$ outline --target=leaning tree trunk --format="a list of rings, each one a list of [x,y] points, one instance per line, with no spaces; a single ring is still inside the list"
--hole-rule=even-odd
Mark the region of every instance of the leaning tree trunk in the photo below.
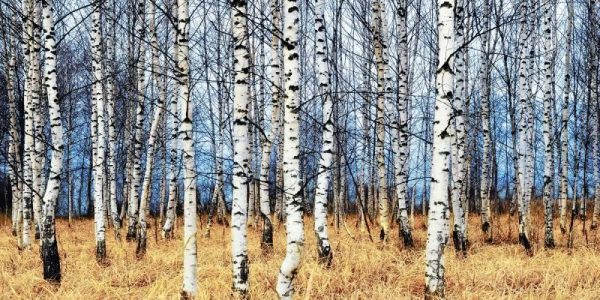
[[[400,0],[398,10],[399,57],[398,72],[399,76],[398,89],[398,114],[397,121],[398,133],[393,134],[393,138],[398,140],[393,144],[395,155],[396,189],[398,205],[398,211],[400,223],[399,230],[400,235],[403,239],[404,247],[413,247],[412,230],[412,226],[408,214],[408,195],[407,191],[408,185],[408,163],[409,141],[408,115],[409,83],[408,50],[407,4],[406,0]]]
[[[178,9],[177,20],[177,33],[178,55],[177,81],[179,94],[178,99],[181,109],[181,115],[182,121],[179,135],[182,147],[184,168],[184,220],[183,241],[184,245],[183,266],[183,279],[182,296],[186,298],[193,298],[197,293],[197,274],[196,270],[197,262],[197,251],[196,234],[197,230],[196,213],[196,187],[195,156],[193,136],[193,105],[190,98],[189,67],[189,23],[188,0],[177,0]]]
[[[545,151],[543,194],[545,210],[545,229],[544,246],[547,248],[554,248],[555,244],[553,234],[553,205],[552,196],[554,187],[553,180],[554,176],[553,147],[554,142],[551,137],[554,131],[552,121],[554,97],[554,51],[552,43],[553,26],[552,22],[555,9],[553,1],[549,1],[543,5],[543,16],[542,24],[544,55],[543,69],[544,79],[543,85],[544,103],[544,111],[543,128]]]
[[[52,156],[50,164],[50,171],[49,178],[43,199],[43,204],[42,243],[41,249],[44,273],[44,279],[51,282],[60,282],[61,278],[60,262],[55,231],[55,211],[56,203],[60,193],[61,178],[63,163],[63,129],[60,110],[60,104],[58,95],[56,69],[56,54],[54,24],[54,12],[52,0],[42,0],[43,16],[43,23],[45,58],[44,73],[44,87],[47,95],[49,112],[52,143]]]
[[[281,94],[280,90],[281,86],[281,67],[280,40],[279,36],[280,26],[280,12],[278,0],[271,0],[272,25],[271,54],[270,76],[271,84],[272,103],[271,118],[271,127],[268,138],[264,140],[262,151],[260,178],[260,210],[263,221],[263,230],[261,242],[261,246],[266,249],[271,249],[273,246],[273,232],[269,187],[270,183],[269,176],[271,163],[271,155],[274,141],[279,135],[281,108]]]
[[[103,78],[102,61],[102,45],[101,40],[102,34],[101,15],[102,7],[101,2],[97,2],[94,6],[92,17],[92,31],[91,36],[92,58],[92,73],[93,77],[92,92],[92,101],[94,114],[96,119],[94,128],[96,138],[94,142],[95,151],[94,168],[94,215],[95,227],[96,249],[96,258],[99,263],[104,263],[106,258],[106,247],[105,234],[106,228],[105,221],[103,189],[104,177],[105,147],[106,143],[104,109],[104,102],[102,82]]]
[[[234,0],[232,4],[234,53],[234,86],[233,139],[233,195],[231,217],[232,264],[233,278],[232,290],[239,296],[246,297],[248,290],[248,276],[249,272],[247,242],[248,201],[251,199],[249,185],[253,183],[248,173],[251,167],[250,160],[249,113],[250,99],[250,60],[247,21],[247,2],[243,0]]]
[[[560,227],[563,234],[566,232],[568,188],[568,150],[569,144],[568,135],[568,131],[569,109],[568,111],[569,99],[571,96],[571,79],[572,69],[571,65],[572,57],[573,29],[573,3],[568,0],[567,5],[568,13],[565,52],[564,80],[561,129],[561,156],[562,170],[561,185],[559,209],[560,215]]]
[[[332,170],[334,137],[333,109],[333,105],[330,88],[330,78],[327,54],[327,48],[325,32],[326,30],[324,16],[324,0],[315,0],[314,7],[315,18],[316,60],[317,76],[319,91],[323,100],[323,119],[322,146],[319,164],[317,183],[315,194],[314,215],[315,220],[314,227],[317,240],[317,251],[320,263],[330,266],[332,259],[332,255],[327,226],[327,199]]]
[[[151,68],[154,81],[158,89],[159,94],[157,102],[154,108],[154,113],[151,125],[146,154],[146,163],[139,210],[136,256],[143,257],[146,251],[147,231],[147,210],[150,199],[151,191],[151,183],[155,152],[158,135],[158,128],[161,121],[164,108],[164,104],[166,101],[166,90],[164,86],[164,82],[161,80],[159,68],[160,67],[158,39],[156,29],[156,4],[150,0],[150,22],[149,27],[151,42],[152,63]]]
[[[378,199],[379,205],[380,240],[387,242],[389,234],[389,214],[387,192],[387,185],[384,148],[385,140],[385,118],[386,86],[386,58],[384,57],[386,45],[384,40],[383,31],[385,24],[384,18],[385,14],[383,12],[384,8],[382,3],[378,0],[373,3],[374,35],[375,53],[377,68],[377,76],[378,84],[376,114],[376,158],[378,171],[379,185]]]
[[[484,0],[483,25],[482,42],[482,65],[480,73],[481,95],[481,119],[483,135],[482,169],[481,174],[481,227],[486,241],[491,242],[492,238],[491,208],[490,201],[490,189],[492,181],[492,155],[491,124],[490,120],[491,116],[490,105],[490,80],[491,64],[488,53],[489,32],[489,23],[490,5],[488,0]]]
[[[449,172],[450,168],[451,141],[447,129],[451,124],[453,93],[454,65],[452,52],[455,48],[454,15],[454,8],[455,2],[451,0],[438,0],[438,64],[436,74],[436,100],[434,116],[430,194],[430,204],[427,231],[428,235],[425,254],[425,295],[425,299],[444,298],[445,286],[444,248],[447,243],[449,226],[448,221],[449,214],[448,201],[448,189],[450,176]]]
[[[283,22],[283,40],[285,45],[283,49],[284,67],[284,86],[285,96],[283,158],[284,190],[286,218],[286,231],[287,241],[285,258],[280,268],[276,287],[276,291],[281,299],[292,299],[294,291],[293,284],[301,259],[304,242],[304,232],[302,188],[299,160],[300,154],[299,139],[300,79],[298,42],[299,18],[299,8],[296,0],[283,0],[284,17]]]

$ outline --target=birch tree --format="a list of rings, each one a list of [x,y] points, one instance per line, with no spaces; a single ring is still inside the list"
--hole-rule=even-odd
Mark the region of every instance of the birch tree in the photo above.
[[[251,180],[248,172],[251,167],[250,160],[249,117],[250,95],[249,75],[250,69],[250,55],[248,46],[247,9],[247,2],[243,0],[234,0],[232,4],[234,56],[234,103],[233,140],[233,196],[231,216],[232,225],[231,230],[232,252],[233,283],[232,287],[234,292],[245,297],[248,291],[248,280],[249,274],[247,241],[248,204],[249,198],[249,187]]]
[[[184,169],[184,220],[183,243],[184,248],[183,259],[183,278],[182,297],[189,298],[196,296],[197,292],[197,276],[196,272],[197,260],[197,248],[196,235],[197,231],[196,214],[196,188],[195,155],[193,140],[193,106],[190,98],[189,51],[189,23],[188,0],[177,0],[177,45],[178,49],[177,64],[177,72],[176,76],[178,85],[178,101],[182,110],[180,115],[182,120],[179,135],[181,141]]]
[[[126,239],[129,241],[136,239],[137,235],[137,223],[139,215],[139,190],[141,178],[141,153],[143,145],[142,140],[144,132],[145,89],[145,44],[144,39],[146,26],[145,13],[145,0],[137,0],[137,16],[135,28],[138,45],[137,74],[137,81],[136,114],[133,138],[133,155],[131,165],[131,183],[129,195],[127,211],[128,223],[128,229]]]
[[[20,132],[19,115],[15,90],[17,85],[17,74],[16,70],[17,66],[16,51],[16,39],[10,29],[5,32],[5,58],[6,68],[5,72],[7,85],[6,85],[9,114],[9,132],[8,167],[8,172],[12,197],[12,211],[11,213],[12,235],[21,238],[22,214],[21,203],[23,183],[20,151],[21,137]],[[16,17],[12,19],[16,22]]]
[[[102,27],[101,23],[102,13],[102,7],[101,2],[97,2],[94,6],[92,17],[91,45],[92,49],[92,73],[93,77],[92,92],[92,102],[95,119],[91,121],[95,124],[92,128],[92,138],[95,133],[96,137],[94,144],[95,149],[94,168],[94,215],[95,227],[96,249],[96,258],[99,263],[104,263],[106,256],[106,248],[105,233],[106,229],[104,208],[104,172],[106,136],[105,132],[104,103],[102,81],[104,77],[102,66]]]
[[[57,85],[56,66],[56,47],[54,25],[54,10],[52,0],[41,0],[43,19],[42,26],[43,30],[45,54],[44,77],[44,87],[48,100],[52,145],[52,155],[50,165],[50,174],[43,198],[43,220],[41,234],[42,245],[41,250],[44,273],[44,279],[51,282],[60,282],[61,278],[60,259],[57,243],[55,229],[55,211],[56,203],[60,193],[61,178],[63,163],[63,128],[61,116]]]
[[[292,299],[294,294],[293,281],[300,263],[304,242],[303,202],[302,193],[302,183],[299,171],[300,170],[299,159],[300,150],[299,139],[299,119],[300,99],[299,91],[300,85],[298,38],[299,24],[300,20],[298,2],[294,0],[283,0],[283,10],[285,14],[283,20],[283,43],[285,108],[284,115],[283,170],[284,176],[283,185],[286,217],[285,221],[286,227],[286,256],[280,268],[277,281],[276,290],[281,299]]]
[[[492,241],[492,233],[490,197],[490,187],[492,166],[491,145],[490,99],[490,82],[491,62],[488,54],[489,30],[489,26],[490,5],[488,0],[484,0],[483,2],[482,27],[481,41],[482,47],[482,64],[480,72],[481,96],[481,119],[483,135],[482,173],[481,176],[481,226],[487,241]]]
[[[400,0],[398,4],[398,26],[399,52],[398,75],[399,73],[397,108],[398,106],[398,116],[397,120],[398,133],[394,134],[394,138],[399,139],[394,144],[395,149],[396,189],[398,205],[398,211],[400,222],[399,232],[403,240],[405,247],[413,247],[411,223],[408,214],[408,192],[407,194],[409,137],[408,124],[408,112],[409,108],[408,103],[409,91],[408,86],[409,73],[408,60],[407,5],[406,0]]]
[[[568,148],[569,142],[568,129],[569,111],[568,107],[571,94],[571,79],[572,69],[571,65],[572,57],[573,29],[573,18],[574,20],[573,6],[573,2],[567,2],[567,23],[566,38],[564,62],[563,95],[561,129],[561,156],[562,170],[561,185],[559,209],[560,217],[560,227],[563,235],[566,231],[567,202],[568,194]]]
[[[553,203],[552,199],[553,189],[553,174],[554,170],[553,153],[553,143],[551,135],[554,131],[552,121],[554,97],[554,51],[552,43],[554,5],[553,1],[546,1],[546,3],[542,2],[543,16],[542,22],[544,59],[543,68],[544,80],[543,84],[544,104],[544,113],[543,128],[545,151],[544,176],[544,183],[543,192],[545,211],[545,230],[544,245],[547,249],[555,247],[553,233]]]
[[[327,47],[325,34],[324,5],[324,0],[315,0],[314,6],[315,22],[315,31],[317,47],[316,52],[316,64],[318,75],[318,84],[323,103],[323,123],[322,146],[320,158],[315,199],[314,215],[315,221],[314,228],[317,239],[317,251],[320,262],[328,266],[331,264],[332,256],[327,225],[327,197],[331,175],[331,168],[333,160],[334,127],[333,118],[333,104],[330,91],[330,78],[327,54]]]
[[[158,89],[158,97],[154,109],[148,141],[148,145],[146,153],[146,164],[139,209],[139,228],[137,234],[137,245],[136,254],[140,257],[144,255],[146,250],[147,230],[147,209],[149,204],[151,191],[151,183],[155,152],[158,135],[158,127],[161,122],[163,113],[164,105],[166,101],[166,89],[159,70],[160,66],[158,38],[156,30],[156,3],[150,0],[150,6],[149,11],[150,17],[149,32],[151,40],[151,46],[152,62],[151,64],[152,78]]]
[[[387,183],[385,165],[385,154],[384,150],[385,136],[385,117],[386,87],[386,58],[384,57],[386,45],[384,40],[383,29],[385,26],[383,4],[378,0],[373,2],[374,38],[374,45],[377,70],[377,96],[376,117],[375,121],[376,125],[376,155],[379,183],[378,199],[379,205],[378,209],[379,213],[380,237],[382,241],[387,242],[389,234],[389,215],[387,192]]]
[[[467,252],[467,227],[468,217],[465,192],[466,170],[466,163],[465,150],[467,141],[467,137],[465,125],[465,108],[464,101],[467,96],[466,90],[468,86],[466,79],[468,75],[466,61],[467,48],[465,45],[465,37],[464,0],[457,0],[455,12],[455,28],[456,32],[455,41],[457,48],[454,61],[455,67],[455,80],[453,106],[453,110],[454,123],[449,128],[452,141],[452,177],[451,196],[453,215],[453,240],[455,249],[458,255],[466,256]],[[489,8],[486,0],[483,9],[489,12]]]
[[[262,247],[268,249],[273,247],[273,230],[271,214],[271,207],[269,193],[269,187],[270,183],[269,178],[271,155],[274,142],[280,134],[281,98],[281,65],[282,61],[281,56],[280,25],[281,21],[280,16],[280,4],[278,0],[271,0],[271,25],[272,35],[270,47],[271,58],[270,71],[270,79],[271,83],[270,87],[272,100],[271,117],[271,127],[268,138],[265,139],[263,144],[262,153],[260,179],[260,209],[263,220],[263,232],[261,242]]]
[[[117,153],[116,129],[117,123],[115,113],[115,100],[114,67],[115,55],[114,42],[116,34],[115,6],[113,1],[109,1],[106,5],[106,14],[108,21],[106,26],[107,32],[105,39],[105,44],[106,52],[104,68],[106,77],[106,105],[108,128],[108,141],[107,164],[108,172],[107,172],[110,200],[110,213],[116,238],[120,240],[120,231],[121,221],[118,210],[117,201],[116,157]]]
[[[177,200],[178,172],[178,166],[180,158],[179,131],[180,123],[178,105],[179,91],[176,91],[174,95],[170,98],[169,105],[169,111],[167,121],[170,125],[170,138],[168,143],[170,164],[169,169],[169,196],[168,198],[165,222],[162,229],[163,238],[172,238],[173,234],[173,227],[175,220]],[[174,60],[178,61],[178,28],[175,26],[173,34],[173,44],[172,51]],[[178,14],[178,2],[173,0],[172,15],[173,20],[176,21]],[[173,71],[173,77],[178,76],[178,71],[176,67]],[[176,88],[179,88],[180,84],[176,84]]]
[[[27,59],[24,62],[26,76],[24,86],[24,148],[23,175],[24,181],[21,208],[22,206],[23,222],[22,235],[20,244],[22,249],[29,249],[31,245],[32,207],[33,182],[32,165],[34,146],[34,133],[33,106],[31,94],[32,78],[33,70],[31,66],[31,58],[33,39],[32,40],[33,33],[32,14],[34,4],[32,0],[26,0],[22,2],[23,27],[23,57]]]
[[[452,112],[454,69],[453,53],[455,49],[454,12],[455,0],[437,0],[438,16],[438,64],[436,72],[436,94],[433,131],[433,149],[431,168],[430,203],[427,232],[427,240],[425,252],[425,299],[444,298],[445,286],[444,248],[447,243],[449,226],[448,222],[449,208],[447,204],[449,179],[451,143],[447,130],[449,126]]]
[[[533,117],[530,98],[529,71],[529,42],[530,31],[529,24],[529,0],[521,0],[519,8],[520,25],[519,34],[519,89],[518,93],[519,97],[519,103],[521,110],[521,116],[518,127],[518,158],[519,164],[518,173],[520,187],[518,201],[519,227],[519,241],[524,247],[527,253],[531,253],[531,244],[529,238],[529,207],[531,196],[531,176],[533,172],[530,169],[530,157],[531,133],[530,129],[533,122]]]
[[[30,58],[29,65],[31,76],[29,96],[31,97],[31,103],[33,118],[33,124],[34,146],[31,159],[32,181],[32,201],[33,217],[35,232],[35,239],[40,239],[40,231],[42,219],[42,201],[44,181],[43,176],[43,167],[45,154],[44,147],[43,124],[42,115],[42,96],[40,67],[41,51],[41,47],[42,43],[40,34],[41,32],[41,3],[34,2],[32,13],[30,16],[32,35],[29,37],[31,42],[30,51]]]

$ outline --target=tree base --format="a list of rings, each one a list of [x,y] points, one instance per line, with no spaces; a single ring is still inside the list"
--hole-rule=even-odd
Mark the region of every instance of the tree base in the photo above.
[[[318,241],[317,252],[318,250],[318,263],[326,267],[326,268],[330,268],[332,264],[333,254],[331,251],[331,247],[329,245],[325,246],[323,244],[321,240],[317,237]]]
[[[556,245],[555,246],[555,242],[553,238],[545,238],[544,243],[544,247],[547,249],[554,249]]]
[[[129,228],[128,226],[128,231],[126,237],[126,241],[130,242],[131,241],[136,240],[137,237],[136,228],[135,224],[130,224]]]
[[[146,244],[147,240],[146,237],[144,237],[140,236],[138,239],[136,251],[136,257],[139,259],[143,258],[145,256],[146,250]]]
[[[261,242],[261,248],[269,250],[273,249],[273,227],[271,221],[263,216],[264,224],[264,225]]]
[[[426,285],[424,299],[427,300],[445,299],[445,295],[443,287],[441,288],[439,288],[433,291],[430,291]]]
[[[413,241],[412,234],[411,232],[407,230],[402,230],[400,227],[400,236],[403,240],[403,244],[405,248],[411,248],[414,246]]]
[[[56,238],[52,242],[47,239],[43,239],[42,244],[41,250],[43,265],[43,273],[44,279],[50,283],[55,284],[60,284],[61,278],[60,258],[56,241]]]
[[[107,264],[106,251],[106,242],[104,241],[98,241],[96,244],[96,260],[98,264],[102,266],[106,266]]]
[[[492,243],[493,241],[492,235],[491,232],[491,224],[487,221],[483,223],[481,227],[485,237],[485,242],[488,243]]]
[[[174,230],[170,229],[165,230],[163,229],[162,235],[164,239],[169,240],[173,238],[173,231]]]
[[[467,244],[467,240],[463,234],[456,230],[454,230],[453,233],[453,240],[455,251],[457,256],[462,257],[467,257],[467,249],[468,245]]]
[[[524,233],[520,233],[519,236],[519,242],[524,248],[527,254],[527,255],[531,256],[533,255],[533,251],[532,246],[528,238]]]
[[[182,291],[180,297],[181,300],[191,300],[195,298],[195,296],[188,292],[184,291]]]

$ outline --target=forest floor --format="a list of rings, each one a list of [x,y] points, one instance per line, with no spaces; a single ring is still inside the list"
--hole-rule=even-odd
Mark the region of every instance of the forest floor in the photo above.
[[[18,252],[7,218],[0,220],[0,299],[178,299],[182,280],[182,258],[181,223],[177,228],[176,239],[168,241],[157,239],[152,226],[146,257],[139,259],[135,258],[135,243],[117,242],[109,229],[107,245],[110,261],[108,266],[99,266],[95,259],[93,220],[77,220],[69,228],[67,220],[59,220],[57,226],[63,276],[62,286],[57,287],[47,284],[42,278],[42,269],[37,244],[29,251]],[[457,259],[451,244],[446,249],[446,261],[447,295],[449,299],[600,299],[600,240],[596,231],[588,232],[587,243],[583,237],[580,220],[576,223],[575,244],[573,251],[566,249],[566,237],[556,228],[557,249],[544,250],[542,245],[543,231],[542,215],[536,214],[533,218],[531,235],[534,242],[534,255],[530,258],[517,243],[517,217],[506,214],[494,219],[494,243],[483,242],[478,215],[471,215],[469,226],[470,249],[467,259]],[[370,241],[367,233],[361,233],[356,227],[356,218],[348,218],[346,229],[342,227],[338,232],[330,226],[334,261],[330,269],[323,269],[316,261],[315,237],[311,229],[313,225],[312,219],[306,219],[306,242],[304,259],[296,281],[296,299],[399,299],[422,298],[424,287],[424,247],[426,238],[425,219],[419,215],[415,217],[415,249],[406,250],[400,244],[396,225],[386,246],[380,243],[375,229],[371,226],[374,243]],[[199,299],[230,299],[231,274],[230,239],[229,229],[224,226],[216,225],[210,238],[203,237],[203,228],[199,226],[198,245],[198,267]],[[262,253],[260,246],[260,232],[249,227],[250,285],[250,298],[255,299],[276,299],[275,286],[276,276],[285,251],[285,231],[283,225],[275,229],[275,249],[273,253]]]

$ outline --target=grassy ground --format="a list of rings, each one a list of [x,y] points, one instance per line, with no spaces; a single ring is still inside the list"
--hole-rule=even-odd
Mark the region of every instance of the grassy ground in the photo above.
[[[140,260],[135,259],[135,243],[118,242],[109,234],[107,245],[111,265],[104,267],[96,265],[92,220],[78,220],[69,228],[66,219],[58,222],[59,247],[63,274],[62,285],[57,288],[45,283],[41,276],[41,266],[37,244],[31,251],[18,252],[15,240],[11,235],[8,220],[0,218],[0,299],[31,299],[35,298],[64,299],[178,299],[181,283],[182,246],[180,226],[176,233],[177,239],[171,241],[155,240],[153,226],[146,257]],[[494,220],[494,244],[482,243],[478,216],[471,215],[469,236],[471,243],[468,259],[457,259],[451,246],[446,250],[447,296],[451,299],[553,299],[600,299],[600,250],[596,232],[588,232],[587,243],[582,235],[580,222],[576,224],[575,250],[569,252],[565,247],[567,237],[556,231],[557,249],[545,251],[542,247],[543,227],[541,215],[535,214],[532,225],[532,236],[535,246],[535,254],[529,258],[517,243],[516,216],[503,215]],[[304,260],[296,281],[297,299],[397,299],[422,298],[424,286],[423,277],[424,270],[425,218],[415,216],[415,250],[406,250],[400,245],[395,226],[389,245],[369,241],[368,235],[355,228],[355,218],[348,219],[348,229],[331,230],[334,253],[334,263],[330,269],[323,269],[316,262],[315,239],[311,230],[307,230]],[[230,295],[231,273],[229,228],[216,226],[210,239],[198,235],[199,299],[228,299]],[[280,227],[276,229],[274,253],[266,254],[260,250],[260,231],[249,229],[249,240],[251,299],[276,299],[274,286],[278,268],[284,254],[284,229]],[[312,220],[306,219],[305,227],[312,228]]]

